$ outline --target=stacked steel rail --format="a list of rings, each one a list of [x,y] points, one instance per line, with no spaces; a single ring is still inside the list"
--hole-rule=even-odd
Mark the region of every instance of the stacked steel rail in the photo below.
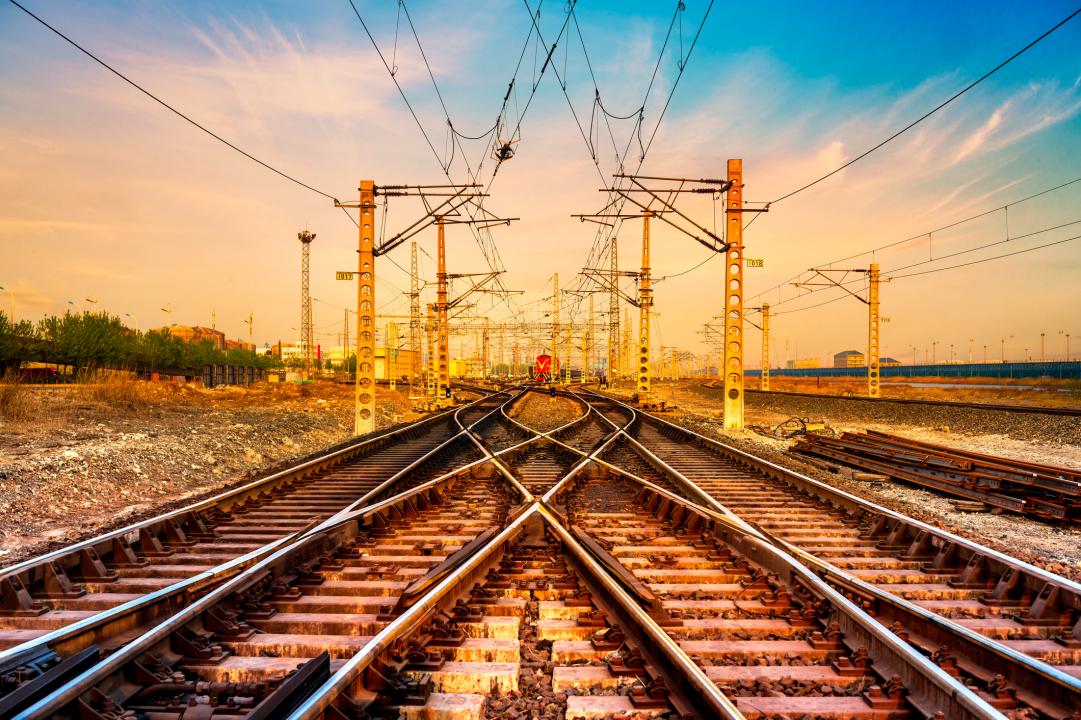
[[[877,431],[868,431],[862,434],[846,432],[839,438],[808,435],[801,438],[793,448],[797,452],[831,459],[858,468],[886,475],[957,496],[1021,514],[1070,523],[1081,523],[1081,470],[1013,460],[900,437]]]

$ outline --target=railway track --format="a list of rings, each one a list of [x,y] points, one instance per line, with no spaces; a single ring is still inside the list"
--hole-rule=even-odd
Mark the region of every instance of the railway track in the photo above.
[[[1081,585],[1008,556],[868,502],[645,413],[630,433],[639,444],[638,453],[650,456],[655,475],[683,477],[708,495],[703,503],[734,518],[815,567],[836,586],[873,609],[879,618],[895,617],[898,623],[906,613],[923,613],[946,622],[907,636],[928,656],[947,667],[972,674],[973,679],[998,686],[996,664],[1008,667],[1006,656],[1019,656],[1031,661],[1036,675],[1052,681],[1036,686],[1018,682],[1008,683],[1021,700],[1051,717],[1081,700]],[[967,644],[978,637],[992,642]],[[1049,697],[1059,700],[1043,707]]]
[[[599,395],[572,396],[582,413],[558,428],[539,432],[506,412],[525,393],[510,393],[454,412],[454,420],[480,457],[439,475],[411,478],[318,523],[190,602],[133,633],[87,635],[65,647],[63,672],[25,684],[18,716],[203,720],[209,718],[571,718],[630,717],[1001,718],[1004,712],[1030,713],[1027,717],[1068,717],[1078,696],[1051,668],[1019,652],[995,655],[997,675],[985,676],[999,644],[973,631],[970,638],[948,636],[956,624],[886,593],[845,569],[824,564],[760,518],[749,522],[718,502],[703,483],[729,465],[758,480],[758,496],[770,499],[770,473],[661,421]],[[965,653],[952,658],[927,652],[924,638],[947,638]]]
[[[881,403],[892,403],[937,406],[982,410],[989,410],[1014,413],[1039,414],[1073,417],[1081,417],[1081,408],[1022,405],[1009,405],[1009,404],[904,398],[871,398],[853,395],[820,394],[791,391],[757,390],[751,389],[744,392],[756,395],[781,395],[806,398]],[[700,384],[709,389],[719,390],[723,389],[716,380]]]

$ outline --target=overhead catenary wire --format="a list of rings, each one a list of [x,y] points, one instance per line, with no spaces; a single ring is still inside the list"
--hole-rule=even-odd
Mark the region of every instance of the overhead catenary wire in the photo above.
[[[873,146],[824,175],[775,199],[771,203],[778,203],[806,190],[842,171],[881,148],[949,105],[1038,44],[1081,13],[1081,6],[1070,14],[978,78],[918,118]]]
[[[1038,191],[999,206],[983,210],[963,218],[893,241],[826,262],[818,264],[818,267],[826,267],[876,253],[946,231],[975,220],[992,215],[1056,191],[1081,183],[1081,176]],[[804,270],[784,281],[759,292],[749,298],[749,302],[788,286],[802,277],[809,271]]]
[[[260,166],[297,185],[328,199],[337,200],[335,196],[299,179],[250,153],[180,110],[174,105],[163,99],[129,77],[17,1],[9,0],[10,3],[96,63],[120,79],[169,111],[214,139]]]

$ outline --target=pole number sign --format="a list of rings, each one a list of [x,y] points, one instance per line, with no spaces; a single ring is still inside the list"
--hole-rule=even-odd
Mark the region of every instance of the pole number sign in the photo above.
[[[753,268],[764,268],[764,258],[746,258],[745,263],[746,267]]]
[[[352,281],[354,273],[350,271],[337,271],[335,275],[336,279],[337,280]]]

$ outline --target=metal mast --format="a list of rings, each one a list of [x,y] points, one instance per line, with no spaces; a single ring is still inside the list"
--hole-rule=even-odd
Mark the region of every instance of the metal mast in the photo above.
[[[769,334],[770,330],[769,325],[769,313],[770,307],[768,303],[763,303],[761,308],[762,316],[762,359],[760,389],[766,391],[770,390],[770,355]]]
[[[650,281],[650,222],[651,212],[647,209],[643,214],[642,261],[639,290],[639,352],[637,374],[637,386],[638,399],[641,404],[649,401],[650,389],[650,365],[651,361],[650,316],[652,305],[652,293]]]
[[[742,188],[742,159],[730,159],[727,164],[728,180],[731,184],[727,196],[727,241],[729,245],[726,255],[725,288],[725,322],[723,375],[724,379],[724,429],[742,429],[744,421],[744,355],[743,310],[743,256],[742,235],[743,223]]]
[[[558,381],[555,372],[555,367],[557,356],[557,348],[559,340],[560,326],[560,301],[559,278],[558,273],[553,274],[552,317],[551,359],[551,375],[552,385]]]
[[[868,272],[869,279],[868,298],[869,321],[868,326],[869,337],[868,346],[868,396],[874,398],[880,397],[880,344],[879,287],[880,279],[878,263],[871,263]]]
[[[608,383],[610,387],[614,386],[621,365],[620,358],[620,327],[618,285],[619,280],[618,267],[618,239],[614,234],[611,240],[610,259],[611,283],[609,294],[608,373]]]
[[[312,352],[313,342],[312,315],[310,288],[310,246],[316,235],[307,230],[297,233],[302,246],[301,263],[301,308],[300,317],[302,361],[302,374],[304,379],[310,378],[313,364]]]
[[[412,384],[418,383],[421,375],[421,317],[419,279],[417,251],[417,244],[414,240],[411,244],[410,302],[409,346],[412,356],[410,370]]]
[[[437,375],[437,398],[440,403],[449,396],[450,378],[449,351],[448,294],[446,264],[445,235],[445,226],[444,219],[441,215],[438,219],[437,286],[437,302],[436,306],[437,322],[437,336],[438,346],[436,363]]]
[[[375,252],[374,242],[375,234],[375,185],[373,180],[362,180],[359,189],[359,205],[360,217],[359,228],[357,302],[357,366],[355,376],[355,431],[357,435],[373,432],[375,428],[375,268],[374,264]]]

